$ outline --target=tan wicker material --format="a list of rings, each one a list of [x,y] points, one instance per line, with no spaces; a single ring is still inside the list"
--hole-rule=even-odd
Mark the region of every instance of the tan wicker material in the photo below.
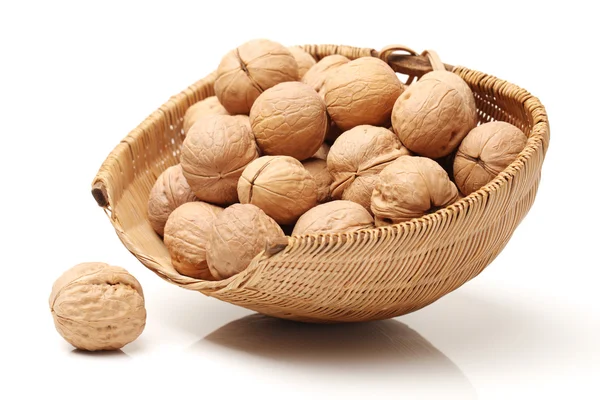
[[[182,122],[185,111],[190,105],[213,94],[214,72],[172,98],[133,130],[108,156],[93,182],[93,193],[100,206],[105,208],[121,241],[147,267],[169,282],[262,313],[283,318],[313,322],[362,321],[390,318],[418,310],[457,288],[480,273],[502,250],[534,201],[540,179],[541,168],[549,141],[549,127],[545,110],[540,101],[523,89],[489,75],[462,67],[444,66],[465,79],[474,92],[479,112],[479,121],[504,120],[521,128],[529,137],[526,147],[515,161],[492,182],[458,202],[433,214],[393,226],[372,229],[356,233],[292,236],[287,243],[271,243],[266,250],[257,256],[246,270],[228,279],[214,282],[203,281],[179,275],[172,266],[166,247],[150,226],[146,214],[148,195],[160,172],[177,163],[183,138]],[[398,72],[417,78],[432,69],[427,55],[419,55],[402,46],[389,46],[381,56]],[[371,49],[329,45],[309,45],[303,47],[317,59],[333,54],[341,54],[353,59],[364,56],[380,56],[379,52]]]

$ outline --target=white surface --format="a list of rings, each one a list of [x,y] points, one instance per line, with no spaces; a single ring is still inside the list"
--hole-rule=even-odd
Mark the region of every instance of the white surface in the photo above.
[[[3,289],[1,295],[2,339],[0,399],[18,399],[41,391],[47,398],[145,398],[156,395],[172,398],[329,398],[336,393],[349,398],[439,396],[488,399],[554,398],[597,399],[600,356],[597,338],[600,328],[598,202],[598,55],[591,38],[600,36],[595,12],[572,1],[562,6],[500,2],[495,5],[444,3],[437,6],[373,1],[341,5],[276,2],[269,5],[215,1],[209,5],[100,3],[96,5],[5,2],[0,6],[0,108],[1,128]],[[549,112],[552,135],[536,203],[503,252],[479,277],[427,308],[395,320],[355,326],[324,327],[275,322],[256,316],[241,320],[249,311],[169,285],[144,268],[120,243],[109,222],[90,195],[90,183],[102,161],[123,136],[171,96],[214,69],[225,51],[254,37],[267,37],[287,44],[336,43],[377,48],[400,42],[421,51],[433,47],[445,61],[484,71],[523,86],[541,99]],[[64,270],[79,262],[101,260],[128,268],[142,283],[147,298],[148,324],[140,339],[118,353],[89,355],[75,351],[55,333],[47,302],[52,283]]]

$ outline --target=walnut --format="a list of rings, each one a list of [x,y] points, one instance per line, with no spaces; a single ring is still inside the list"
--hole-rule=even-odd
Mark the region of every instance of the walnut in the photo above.
[[[158,178],[150,192],[148,204],[148,218],[152,227],[158,234],[162,236],[164,232],[164,227],[171,212],[181,205],[185,203],[197,200],[197,199],[184,176],[182,168],[180,164],[167,168]]]
[[[327,164],[325,160],[316,158],[311,158],[302,162],[302,163],[305,168],[311,175],[314,179],[317,187],[317,203],[323,203],[329,201],[331,197],[330,188],[332,182],[332,178],[327,167]]]
[[[354,231],[371,228],[374,226],[373,216],[362,206],[350,201],[339,200],[319,205],[309,210],[299,218],[292,233],[296,235],[326,233],[337,233]]]
[[[207,203],[197,201],[184,204],[172,212],[165,226],[164,242],[171,257],[173,266],[177,272],[183,275],[199,279],[208,280],[212,279],[206,260],[206,244],[213,227],[214,221],[224,209]]]
[[[316,61],[313,56],[298,46],[294,46],[292,47],[288,47],[288,49],[296,61],[298,65],[298,73],[300,80],[312,66],[316,64]]]
[[[321,147],[319,148],[315,154],[313,154],[311,158],[315,158],[320,159],[326,161],[328,154],[330,150],[330,146],[328,144],[324,143],[323,143]]]
[[[254,138],[247,122],[244,118],[236,116],[207,116],[200,119],[194,124],[188,133],[182,145],[181,160],[184,175],[199,200],[215,204],[225,205],[237,202],[237,182],[243,170],[250,162],[258,157],[258,152]]]
[[[457,186],[463,194],[467,195],[477,190],[492,180],[510,164],[514,161],[526,145],[527,137],[520,129],[508,123],[496,121],[482,124],[469,132],[460,145],[454,161],[454,175]]]
[[[431,158],[440,158],[449,154],[456,149],[466,135],[477,123],[477,110],[472,92],[467,84],[456,74],[446,71],[434,71],[424,75],[418,82],[412,84],[396,101],[392,115],[392,124],[394,130],[404,145],[412,151],[417,154]]]
[[[299,216],[317,204],[317,189],[315,180],[299,161],[289,156],[263,156],[249,164],[243,172],[238,184],[238,193],[240,202],[244,204],[248,203],[258,206],[268,215],[280,224],[289,224],[295,222]]]
[[[315,91],[320,92],[322,88],[328,73],[335,70],[340,66],[350,62],[350,59],[341,55],[331,55],[323,58],[309,69],[302,78],[302,82],[312,87]]]
[[[224,279],[243,271],[257,254],[264,249],[269,240],[286,237],[277,223],[257,207],[251,204],[234,204],[219,214],[215,221],[206,249],[207,260],[210,271],[215,278]]]
[[[200,117],[210,115],[230,115],[227,111],[221,104],[218,100],[216,96],[211,96],[194,104],[188,108],[184,115],[183,126],[184,132],[188,132],[190,128]]]
[[[370,210],[370,202],[373,189],[377,180],[371,176],[378,174],[389,164],[401,156],[410,154],[394,133],[387,129],[368,125],[360,125],[342,134],[331,147],[327,160],[327,165],[333,180],[331,188],[333,198],[353,201]]]
[[[393,106],[397,99],[404,90],[404,86],[400,81],[390,66],[381,60],[373,57],[363,57],[345,64],[336,69],[335,72],[327,75],[323,88],[327,110],[333,121],[339,128],[345,131],[359,125],[372,125],[383,126],[389,123]]]
[[[257,98],[250,112],[250,123],[258,145],[265,155],[282,155],[291,156],[301,160],[311,157],[319,148],[322,144],[327,130],[327,116],[324,102],[315,91],[307,85],[300,82],[285,82],[268,89]]]
[[[123,268],[97,262],[79,264],[68,270],[56,280],[52,288],[49,303],[56,329],[65,340],[77,348],[90,351],[118,349],[135,340],[145,328],[146,314],[143,292],[139,282]]]
[[[263,39],[257,39],[245,43],[226,54],[219,64],[217,71],[217,77],[214,84],[215,94],[230,114],[248,114],[254,102],[262,92],[279,83],[298,80],[298,64],[288,49],[278,43]]]
[[[379,175],[379,179],[373,191],[371,202],[371,208],[376,218],[376,224],[397,223],[419,217],[447,206],[458,200],[458,192],[456,187],[442,167],[434,161],[428,158],[412,156],[404,156],[399,158],[384,168]]]

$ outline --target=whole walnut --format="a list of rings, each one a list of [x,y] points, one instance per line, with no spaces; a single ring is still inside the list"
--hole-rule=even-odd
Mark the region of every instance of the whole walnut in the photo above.
[[[243,170],[250,162],[258,157],[258,150],[252,133],[246,120],[238,116],[228,116],[219,115],[203,117],[194,124],[188,133],[182,145],[181,160],[184,175],[193,191],[199,200],[220,205],[225,205],[237,202],[237,182]]]
[[[123,268],[97,262],[79,264],[68,270],[55,281],[49,299],[49,303],[56,329],[65,340],[77,348],[90,351],[119,349],[136,339],[145,328],[146,314],[143,292],[139,282]]]
[[[350,201],[341,200],[337,200],[331,202],[319,205],[309,210],[298,219],[293,231],[293,235],[328,233],[334,233],[349,232],[374,227],[374,221],[372,216],[365,208],[360,205]]]
[[[323,143],[327,129],[327,116],[324,102],[316,92],[307,85],[300,82],[285,82],[268,89],[257,98],[250,112],[250,122],[257,144],[265,155],[282,155],[291,156],[301,160],[311,157]]]
[[[244,204],[252,204],[260,208],[278,223],[283,225],[295,222],[299,216],[317,204],[317,188],[315,180],[299,161],[289,156],[263,156],[250,163],[243,172],[238,184],[238,193],[240,202]]]
[[[177,272],[183,275],[199,279],[208,280],[212,279],[206,259],[206,245],[213,227],[214,222],[223,209],[207,203],[198,201],[184,204],[172,212],[165,226],[164,242],[170,254],[173,266]]]
[[[456,74],[446,71],[434,71],[424,75],[420,80],[410,86],[396,101],[392,114],[392,124],[394,130],[404,145],[414,153],[431,158],[440,158],[449,154],[456,149],[466,135],[477,123],[477,110],[472,92],[467,84]]]
[[[368,125],[361,125],[343,133],[331,147],[327,160],[327,166],[333,179],[331,190],[333,199],[351,200],[370,210],[371,195],[377,179],[373,177],[380,173],[386,166],[401,156],[410,154],[394,133],[387,129]]]
[[[330,150],[330,146],[326,143],[323,143],[321,147],[319,148],[315,154],[313,154],[311,158],[315,158],[320,159],[326,161],[328,154]]]
[[[322,88],[328,73],[333,71],[342,65],[343,65],[351,61],[347,57],[340,55],[331,55],[323,58],[309,69],[302,78],[302,82],[312,87],[315,91],[320,92]]]
[[[305,168],[311,175],[315,181],[317,189],[317,203],[323,203],[329,201],[331,197],[330,187],[332,183],[332,177],[328,170],[326,160],[315,158],[311,158],[302,162],[302,163]]]
[[[211,96],[194,104],[188,108],[184,116],[183,125],[184,132],[188,132],[190,128],[200,117],[210,115],[229,115],[226,109],[220,103],[216,96]]]
[[[458,192],[456,187],[442,167],[434,161],[425,157],[405,156],[399,158],[384,168],[379,175],[379,179],[373,191],[371,202],[371,208],[376,218],[376,224],[397,223],[419,217],[447,206],[458,200]]]
[[[404,90],[404,86],[399,80],[392,68],[382,60],[372,57],[363,57],[345,64],[336,69],[335,73],[327,74],[323,89],[327,110],[333,121],[339,128],[345,131],[359,125],[371,125],[384,126],[389,123],[393,106],[397,99]]]
[[[288,47],[288,49],[296,61],[298,65],[298,73],[300,80],[312,66],[316,64],[316,60],[309,53],[305,51],[301,48],[297,46]]]
[[[230,114],[248,114],[254,102],[263,91],[280,83],[298,80],[298,64],[293,56],[287,48],[278,43],[264,39],[256,39],[245,43],[225,55],[218,66],[214,88],[216,95],[221,103]]]
[[[479,189],[492,180],[510,164],[514,161],[526,145],[527,137],[520,129],[513,125],[505,122],[496,121],[482,124],[469,132],[460,145],[454,161],[454,175],[457,186],[463,194],[467,195]]]
[[[148,204],[148,215],[149,221],[152,227],[158,234],[162,236],[164,232],[164,227],[171,212],[181,205],[185,203],[197,200],[197,199],[189,185],[183,174],[182,166],[178,164],[166,169],[158,178],[150,192]]]
[[[214,223],[206,249],[207,260],[210,271],[215,278],[224,279],[243,271],[250,263],[254,257],[264,249],[269,240],[286,237],[277,223],[257,207],[251,204],[234,204],[219,214]]]

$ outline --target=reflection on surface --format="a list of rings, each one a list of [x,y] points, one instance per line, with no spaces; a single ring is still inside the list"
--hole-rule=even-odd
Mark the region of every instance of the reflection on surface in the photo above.
[[[71,356],[84,357],[110,358],[120,358],[125,359],[132,358],[120,349],[116,350],[104,351],[95,351],[93,352],[84,350],[76,349],[71,350]]]

